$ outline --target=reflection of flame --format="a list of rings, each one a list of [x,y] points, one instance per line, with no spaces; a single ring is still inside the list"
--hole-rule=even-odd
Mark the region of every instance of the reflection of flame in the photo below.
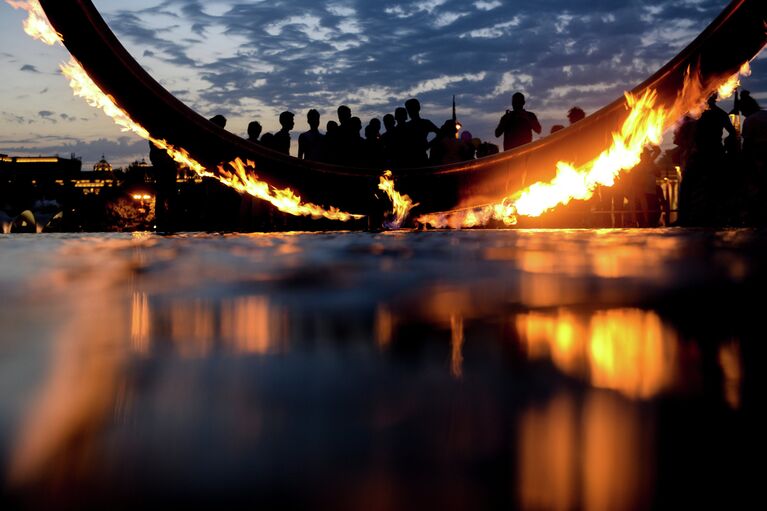
[[[464,341],[464,332],[463,317],[459,315],[451,315],[451,375],[456,378],[461,378],[463,374],[463,358],[462,349]]]
[[[616,390],[629,397],[646,399],[654,396],[673,383],[676,372],[676,338],[673,332],[664,326],[657,314],[634,309],[620,309],[598,312],[590,318],[581,318],[570,312],[560,310],[557,314],[531,313],[517,316],[517,327],[531,357],[535,358],[550,357],[553,363],[562,371],[573,376],[587,376],[595,387]]]
[[[626,92],[626,104],[630,111],[619,132],[613,133],[613,144],[593,160],[578,167],[566,162],[561,161],[556,164],[557,175],[549,182],[536,182],[526,189],[495,204],[455,213],[422,215],[417,222],[439,228],[450,227],[470,227],[485,224],[491,220],[501,221],[507,225],[515,224],[518,216],[537,217],[559,205],[566,205],[572,200],[589,200],[598,186],[612,186],[620,173],[631,169],[639,163],[642,151],[649,144],[660,144],[665,130],[684,114],[699,107],[701,98],[706,98],[716,87],[706,89],[700,83],[699,74],[687,71],[683,88],[672,107],[656,106],[657,94],[653,89],[647,89],[638,97]],[[746,62],[735,75],[727,80],[720,91],[721,98],[727,98],[739,84],[738,76],[750,74],[750,67]]]
[[[734,341],[720,347],[718,357],[719,361],[724,377],[724,397],[728,404],[734,409],[739,409],[741,402],[741,391],[742,375],[743,371],[741,361],[741,354],[739,344]]]
[[[253,172],[247,172],[242,162],[238,159],[230,163],[235,172],[218,175],[209,171],[200,163],[193,159],[185,149],[174,147],[165,141],[152,137],[146,129],[132,120],[126,111],[119,107],[113,98],[103,92],[89,76],[81,64],[72,58],[69,63],[60,66],[62,72],[68,79],[75,95],[84,98],[89,105],[100,109],[125,131],[130,131],[168,153],[174,161],[192,170],[202,177],[211,177],[243,193],[247,193],[271,203],[281,211],[298,216],[324,217],[329,219],[345,221],[363,216],[344,213],[333,207],[326,210],[319,206],[309,203],[302,203],[299,196],[289,189],[278,190],[257,178]],[[25,31],[34,38],[50,44],[61,41],[60,37],[51,26],[40,4],[35,0],[20,2],[6,0],[11,6],[29,11],[29,17],[25,22]],[[249,162],[252,171],[254,164]]]
[[[601,392],[590,392],[583,401],[568,394],[559,394],[544,406],[533,406],[523,413],[518,429],[518,488],[521,509],[547,509],[556,510],[579,509],[600,510],[615,509],[619,503],[628,503],[641,509],[646,507],[648,491],[652,486],[646,467],[651,466],[648,459],[651,454],[652,437],[646,434],[642,418],[629,403]]]
[[[394,219],[386,224],[386,228],[397,229],[401,227],[411,209],[416,206],[408,195],[401,195],[394,187],[394,182],[392,178],[392,172],[387,169],[380,178],[378,188],[386,193],[392,203]]]
[[[28,15],[27,19],[23,22],[23,26],[26,33],[35,39],[41,41],[46,44],[51,45],[62,42],[61,35],[54,30],[50,23],[41,6],[37,0],[31,0],[27,1],[21,0],[5,0],[9,5],[16,9],[21,9],[27,11]]]

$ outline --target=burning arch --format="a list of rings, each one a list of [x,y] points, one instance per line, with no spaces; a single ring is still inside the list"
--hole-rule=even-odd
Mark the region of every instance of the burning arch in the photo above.
[[[300,192],[303,198],[317,204],[330,204],[354,213],[367,214],[373,209],[373,193],[378,182],[378,172],[303,161],[271,151],[218,128],[182,103],[166,90],[139,65],[116,38],[90,0],[39,0],[44,12],[70,52],[79,62],[93,81],[154,138],[164,140],[176,147],[185,149],[194,160],[211,169],[236,159],[254,162],[258,175],[277,188],[290,187]],[[476,207],[500,201],[534,182],[551,180],[557,172],[557,162],[566,161],[581,164],[591,161],[612,141],[612,134],[620,128],[629,115],[624,98],[619,98],[577,124],[515,150],[469,162],[444,166],[401,170],[397,177],[397,188],[419,202],[419,212],[445,211],[459,207]],[[655,105],[671,110],[683,89],[693,81],[699,98],[715,90],[721,81],[734,74],[763,48],[766,41],[767,3],[763,0],[733,0],[727,8],[689,45],[657,72],[631,91],[637,98],[651,90],[656,92]],[[676,120],[668,119],[664,128]]]

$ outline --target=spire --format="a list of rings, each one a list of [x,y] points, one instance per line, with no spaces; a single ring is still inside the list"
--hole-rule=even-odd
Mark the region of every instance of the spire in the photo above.
[[[454,122],[457,121],[456,110],[455,95],[453,95],[452,102],[452,119]]]

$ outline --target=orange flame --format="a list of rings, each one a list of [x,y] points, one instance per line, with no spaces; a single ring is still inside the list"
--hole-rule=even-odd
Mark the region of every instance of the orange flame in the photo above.
[[[386,170],[380,178],[378,188],[386,193],[392,203],[393,209],[392,213],[394,217],[391,221],[385,223],[386,227],[392,229],[399,229],[406,219],[411,209],[416,206],[408,195],[402,195],[395,189],[391,170]]]
[[[501,202],[468,210],[422,215],[416,222],[438,228],[457,228],[484,225],[491,220],[501,221],[507,225],[515,225],[519,216],[537,217],[559,205],[566,205],[572,200],[587,200],[591,198],[598,186],[612,186],[620,174],[633,168],[639,163],[643,149],[649,144],[660,144],[665,130],[684,114],[701,109],[701,98],[707,98],[711,92],[718,89],[722,98],[728,97],[739,84],[739,76],[750,75],[750,67],[747,61],[741,67],[739,71],[719,87],[707,88],[702,85],[698,74],[687,71],[683,88],[674,104],[669,108],[655,105],[658,98],[655,90],[649,89],[637,97],[629,93],[625,94],[627,107],[630,111],[619,132],[613,133],[613,144],[592,161],[578,167],[566,162],[559,161],[556,166],[556,176],[549,182],[539,182],[514,195],[504,198]]]
[[[49,45],[53,45],[57,43],[62,44],[62,37],[51,25],[41,6],[37,0],[31,0],[27,1],[21,0],[5,0],[9,5],[15,9],[22,9],[28,13],[27,19],[23,22],[23,26],[26,33],[35,39]]]
[[[741,85],[740,80],[741,76],[747,77],[751,75],[750,63],[746,62],[741,67],[738,72],[732,76],[724,83],[717,88],[717,92],[719,99],[726,99],[732,96],[736,89]]]
[[[252,161],[243,162],[239,157],[228,164],[232,170],[231,172],[222,166],[218,166],[219,174],[214,177],[224,184],[242,193],[246,193],[270,203],[280,210],[298,216],[310,216],[314,218],[324,218],[332,220],[346,221],[363,218],[363,215],[356,215],[343,212],[334,207],[326,209],[311,203],[302,203],[301,198],[288,188],[278,189],[259,179],[254,173],[256,164]]]
[[[302,202],[300,197],[290,189],[279,190],[258,179],[256,175],[245,170],[245,166],[239,158],[230,163],[234,173],[223,171],[221,176],[211,172],[203,165],[192,158],[185,149],[174,147],[165,140],[154,138],[144,127],[132,120],[126,111],[119,107],[114,98],[102,91],[76,59],[71,58],[69,62],[60,66],[62,72],[69,82],[75,96],[81,97],[91,106],[101,110],[126,132],[131,132],[148,141],[166,152],[177,163],[192,170],[200,176],[214,178],[242,193],[246,193],[269,202],[283,212],[298,216],[322,217],[334,220],[346,221],[361,218],[363,215],[355,215],[343,212],[333,207],[326,209],[314,204]],[[24,23],[25,33],[48,44],[62,43],[62,38],[50,24],[38,1],[34,0],[24,1],[6,0],[13,8],[26,10],[30,15]],[[253,171],[256,167],[252,161],[246,165]]]

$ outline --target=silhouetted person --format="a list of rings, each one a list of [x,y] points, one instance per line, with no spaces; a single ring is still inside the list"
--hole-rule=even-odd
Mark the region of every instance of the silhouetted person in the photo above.
[[[444,122],[437,137],[432,141],[429,162],[436,165],[455,163],[463,160],[461,152],[461,147],[462,143],[456,137],[458,129],[454,120],[450,119]]]
[[[258,142],[258,140],[262,131],[262,125],[257,121],[253,121],[249,123],[247,130],[248,136],[247,140],[253,142]]]
[[[461,141],[460,149],[461,161],[466,161],[475,159],[476,150],[476,146],[474,144],[472,134],[468,130],[464,130],[460,136],[460,143]]]
[[[555,124],[557,125],[553,125],[550,130],[550,134],[556,133],[556,132],[564,129],[565,128],[564,126],[560,124]]]
[[[439,135],[439,130],[435,124],[430,120],[421,118],[420,113],[421,106],[419,100],[412,98],[406,101],[405,106],[410,119],[405,126],[405,155],[406,165],[413,167],[427,166],[428,161],[427,151],[429,147],[428,135],[432,133]]]
[[[156,226],[159,232],[167,232],[175,230],[175,221],[177,190],[177,163],[169,156],[165,150],[157,148],[152,142],[149,142],[150,151],[149,157],[154,169],[155,175],[156,190],[155,211]]]
[[[220,128],[224,129],[226,125],[227,121],[227,119],[222,115],[218,114],[208,120]]]
[[[749,199],[748,211],[751,221],[763,225],[767,222],[767,111],[762,110],[757,102],[748,91],[743,91],[740,104],[740,109],[745,118],[743,125],[743,152],[744,164],[748,173],[748,184],[747,195]]]
[[[272,144],[273,149],[284,154],[290,154],[290,140],[291,142],[290,132],[294,126],[294,113],[287,111],[280,113],[279,120],[282,129],[273,135]]]
[[[370,168],[381,169],[385,166],[385,161],[383,147],[380,132],[380,120],[373,118],[365,128],[365,138],[362,145],[362,154],[366,167]]]
[[[383,124],[386,131],[381,135],[380,139],[384,158],[385,165],[387,168],[398,167],[397,163],[398,159],[396,155],[397,146],[396,137],[396,122],[394,116],[391,114],[385,114],[383,118]]]
[[[626,176],[628,183],[628,195],[634,215],[634,225],[641,227],[658,227],[660,217],[662,193],[657,184],[657,179],[659,175],[659,170],[655,162],[660,152],[660,147],[652,145],[644,148],[640,158],[640,163],[631,170]]]
[[[586,117],[584,110],[577,106],[573,106],[568,112],[567,117],[570,125],[582,120]]]
[[[321,152],[322,154],[321,161],[328,163],[337,164],[339,161],[340,137],[339,124],[335,121],[331,120],[326,123],[326,132],[322,140]]]
[[[695,125],[694,147],[681,185],[687,189],[684,194],[687,203],[680,207],[683,222],[689,225],[710,225],[721,220],[722,214],[722,202],[720,181],[723,160],[725,155],[722,137],[724,130],[732,137],[738,136],[726,112],[716,105],[717,96],[715,92],[708,100],[708,109],[702,113]]]
[[[525,101],[524,95],[517,91],[512,97],[512,111],[507,110],[501,119],[495,131],[495,136],[499,138],[502,134],[504,138],[503,146],[505,151],[532,142],[533,132],[540,134],[542,129],[535,114],[524,109]]]
[[[312,109],[307,112],[307,122],[310,129],[299,136],[298,143],[298,158],[313,161],[320,161],[322,158],[322,153],[323,135],[319,132],[320,116],[319,111]]]
[[[356,116],[350,118],[347,123],[347,127],[345,135],[344,144],[341,148],[341,162],[346,165],[355,166],[364,166],[365,160],[363,152],[364,148],[364,141],[360,134],[362,127],[362,121]]]

